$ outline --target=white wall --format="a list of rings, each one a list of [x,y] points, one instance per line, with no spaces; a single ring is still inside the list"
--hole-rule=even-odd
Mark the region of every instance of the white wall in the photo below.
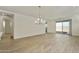
[[[79,36],[79,15],[74,15],[72,18],[72,35],[75,36]]]
[[[5,23],[5,33],[11,33],[10,23],[11,22],[6,20]]]
[[[34,23],[36,19],[37,18],[34,18],[32,17],[19,14],[15,14],[14,23],[14,39],[26,37],[31,36],[42,34],[46,33],[45,32],[45,28],[44,24],[40,24],[40,25]]]
[[[11,33],[11,28],[10,23],[12,20],[10,17],[6,16],[5,15],[3,19],[5,22],[5,30],[4,28],[5,33]]]
[[[0,33],[1,31],[1,15],[0,17]]]
[[[48,21],[48,32],[51,33],[56,33],[56,21],[54,20],[50,20],[52,21]]]
[[[2,32],[3,31],[2,26],[2,16],[0,14],[0,32]]]

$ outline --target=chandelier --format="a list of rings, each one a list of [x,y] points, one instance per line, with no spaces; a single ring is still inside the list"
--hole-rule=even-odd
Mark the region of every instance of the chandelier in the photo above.
[[[46,22],[42,17],[40,13],[40,10],[41,6],[38,6],[39,11],[38,14],[39,12],[38,17],[35,21],[36,24],[45,24]]]

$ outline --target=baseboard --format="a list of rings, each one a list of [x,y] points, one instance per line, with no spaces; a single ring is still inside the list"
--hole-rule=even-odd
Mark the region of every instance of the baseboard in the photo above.
[[[38,36],[46,34],[47,33],[41,33],[43,34],[32,35],[20,38],[15,38],[17,39],[13,38],[15,39],[13,40],[20,39],[32,37]]]

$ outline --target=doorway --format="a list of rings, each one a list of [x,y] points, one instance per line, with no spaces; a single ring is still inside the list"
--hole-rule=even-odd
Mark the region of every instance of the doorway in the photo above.
[[[56,31],[57,33],[61,33],[65,34],[72,35],[72,21],[70,20],[65,20],[63,21],[56,21]]]
[[[13,21],[14,15],[6,13],[3,15],[2,22],[3,32],[2,39],[13,39]]]
[[[46,30],[48,30],[47,23],[46,21],[45,24],[45,33],[49,32]]]

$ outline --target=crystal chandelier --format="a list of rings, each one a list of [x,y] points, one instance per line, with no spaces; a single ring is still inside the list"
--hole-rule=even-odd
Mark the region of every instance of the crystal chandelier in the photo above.
[[[36,25],[37,24],[45,24],[46,21],[44,20],[40,14],[40,8],[42,7],[38,6],[39,10],[38,18],[35,20]]]

